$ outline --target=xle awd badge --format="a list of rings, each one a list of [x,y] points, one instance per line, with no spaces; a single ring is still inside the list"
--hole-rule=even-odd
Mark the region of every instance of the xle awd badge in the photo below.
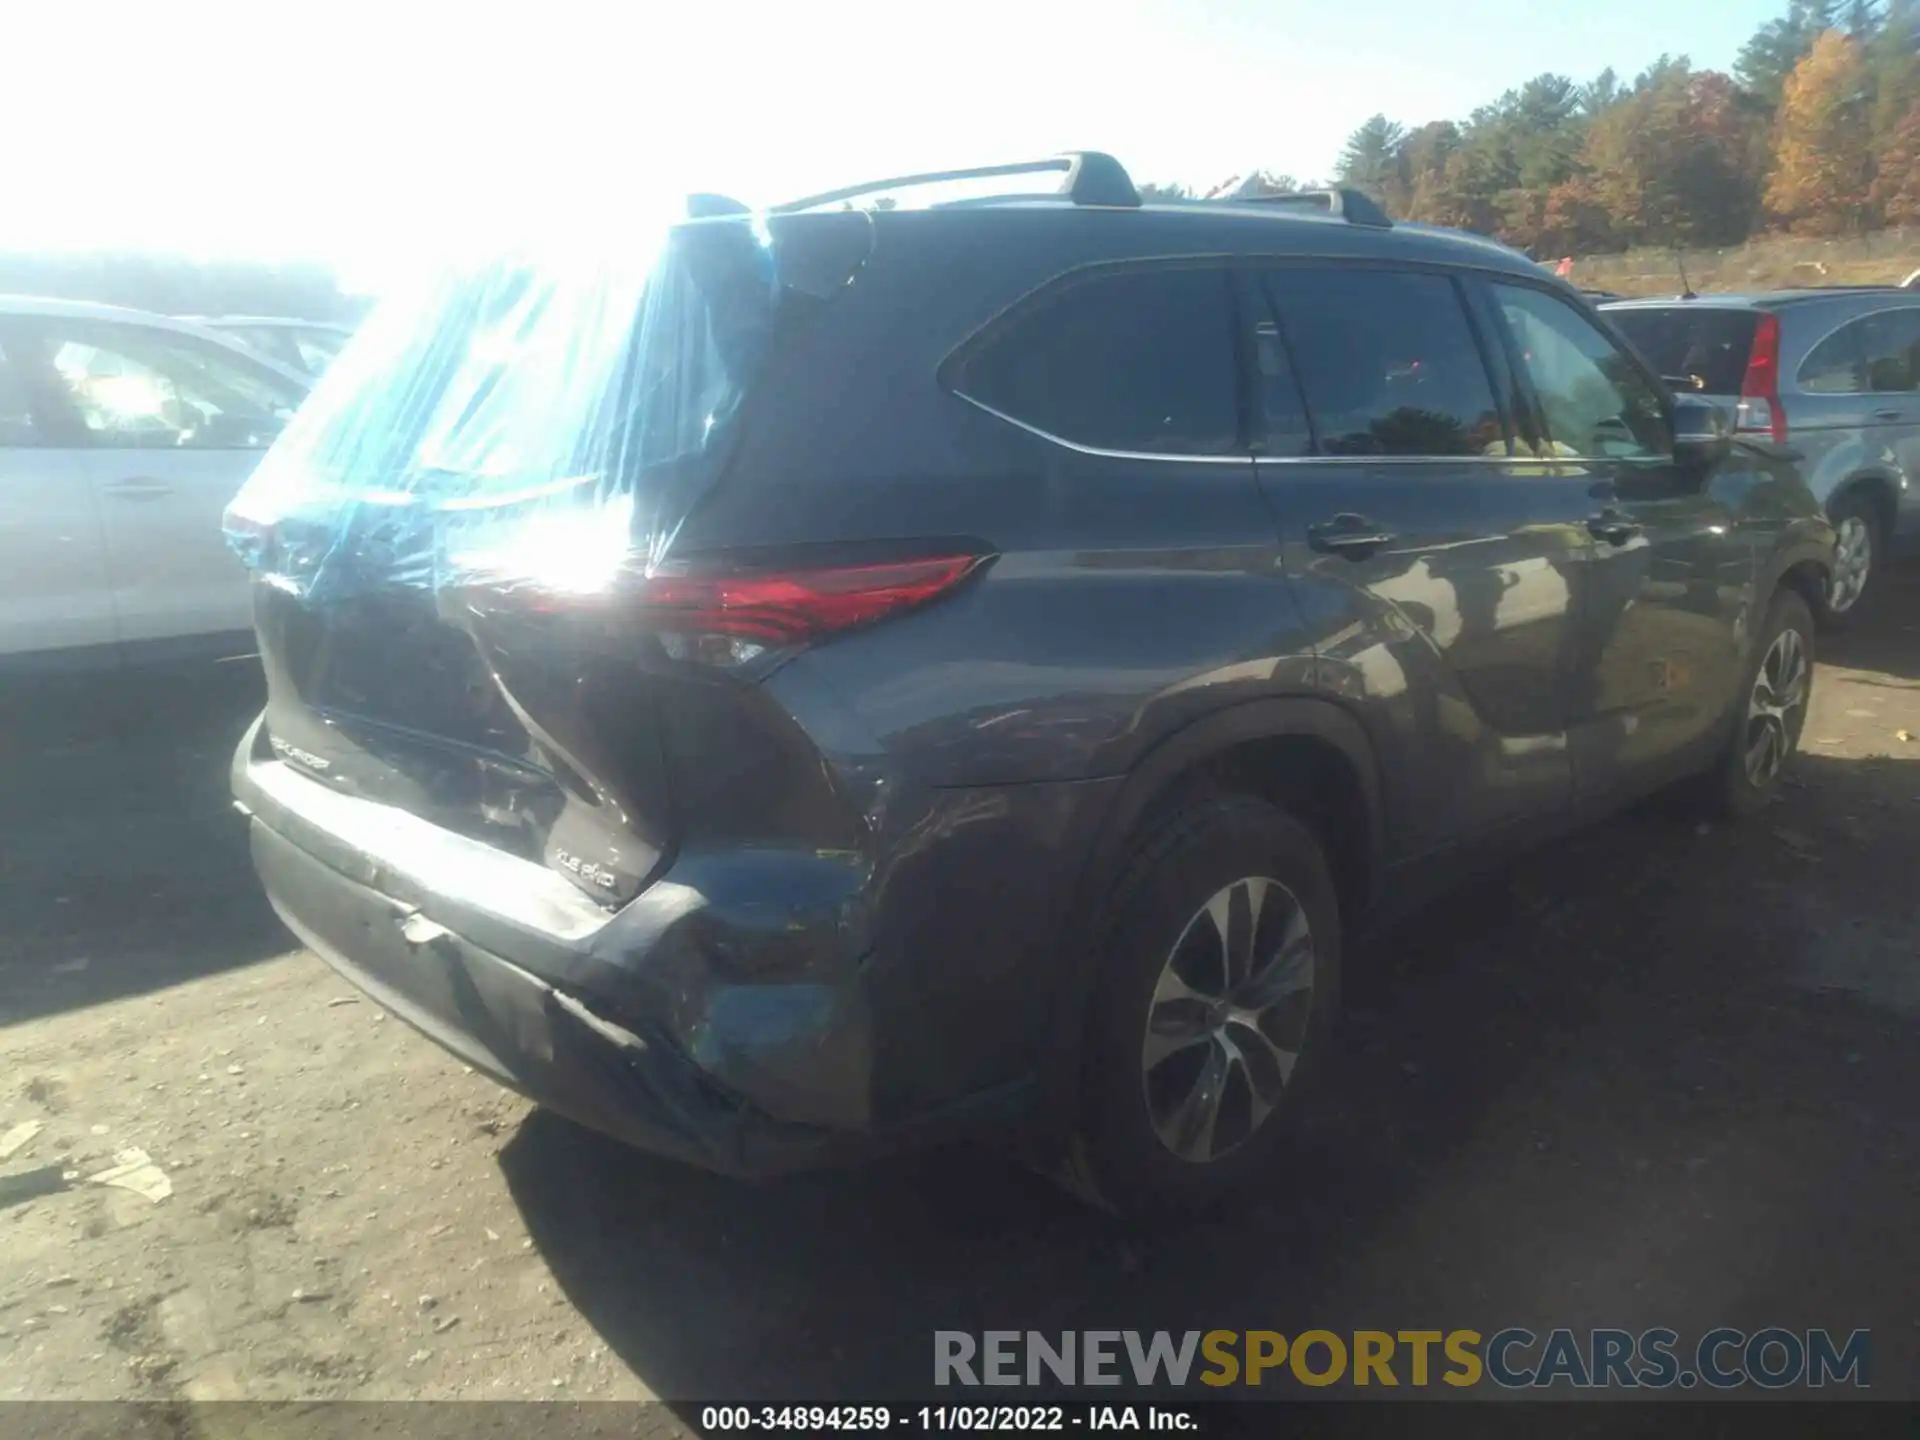
[[[601,889],[612,890],[616,885],[616,877],[611,870],[595,863],[583,860],[562,849],[555,849],[554,854],[555,861],[570,872]]]
[[[292,745],[276,736],[269,735],[269,743],[274,752],[286,760],[292,761],[304,767],[317,772],[327,772],[330,768],[330,761]]]

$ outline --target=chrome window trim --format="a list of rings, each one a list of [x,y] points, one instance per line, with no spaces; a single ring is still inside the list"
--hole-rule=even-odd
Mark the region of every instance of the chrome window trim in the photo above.
[[[1268,456],[1249,453],[1222,455],[1193,455],[1127,451],[1091,446],[1065,439],[998,410],[956,389],[952,394],[981,411],[1049,443],[1075,453],[1102,458],[1182,464],[1345,465],[1471,464],[1500,466],[1561,464],[1574,466],[1608,464],[1663,465],[1672,463],[1671,456],[1613,457],[1574,455],[1533,456],[1515,453],[1501,456],[1461,455]]]
[[[1510,454],[1502,456],[1472,455],[1356,455],[1254,456],[1255,463],[1266,465],[1293,465],[1302,464],[1333,465],[1472,464],[1505,465],[1522,463],[1538,465],[1544,463],[1540,458]],[[1552,457],[1564,461],[1570,457]]]
[[[1455,455],[1267,456],[1247,452],[1224,455],[1194,455],[1128,451],[1085,445],[1051,433],[990,406],[961,391],[953,390],[951,394],[989,415],[1053,445],[1075,453],[1100,458],[1182,464],[1329,465],[1452,465],[1537,466],[1556,464],[1575,466],[1606,464],[1659,465],[1672,464],[1671,456],[1610,457],[1575,455],[1532,456],[1516,453],[1498,456],[1480,455]]]
[[[1245,464],[1254,458],[1250,452],[1216,455],[1136,452],[1085,445],[1051,433],[986,404],[955,388],[950,393],[981,411],[1061,448],[1077,453],[1102,458],[1154,461],[1183,464]]]
[[[1327,465],[1398,465],[1411,464],[1444,465],[1473,464],[1540,467],[1550,465],[1581,466],[1604,465],[1669,465],[1673,458],[1660,456],[1610,457],[1571,455],[1534,456],[1515,453],[1504,456],[1464,455],[1297,456],[1281,457],[1253,456],[1255,463],[1262,465],[1293,465],[1304,464]]]

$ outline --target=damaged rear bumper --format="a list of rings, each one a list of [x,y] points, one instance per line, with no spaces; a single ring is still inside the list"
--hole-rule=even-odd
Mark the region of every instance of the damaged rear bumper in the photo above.
[[[869,1123],[870,1029],[858,981],[859,950],[832,946],[791,913],[759,934],[730,933],[716,953],[712,918],[685,885],[665,884],[617,914],[605,911],[550,871],[386,807],[338,793],[266,752],[257,725],[235,756],[234,795],[250,819],[253,861],[274,908],[299,939],[361,990],[462,1060],[559,1114],[650,1151],[733,1176],[761,1176],[836,1162],[887,1147]]]

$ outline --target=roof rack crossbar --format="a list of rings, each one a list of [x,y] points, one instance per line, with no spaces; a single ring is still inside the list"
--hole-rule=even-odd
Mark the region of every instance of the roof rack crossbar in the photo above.
[[[962,180],[1051,171],[1063,172],[1058,193],[1081,205],[1138,207],[1142,200],[1128,173],[1115,158],[1101,152],[1077,151],[1033,161],[914,174],[861,183],[770,206],[773,213],[790,213],[897,189]]]
[[[1348,187],[1330,187],[1321,189],[1227,197],[1233,203],[1245,203],[1292,206],[1319,210],[1337,219],[1342,219],[1351,224],[1380,228],[1392,228],[1393,221],[1376,202],[1361,191]]]

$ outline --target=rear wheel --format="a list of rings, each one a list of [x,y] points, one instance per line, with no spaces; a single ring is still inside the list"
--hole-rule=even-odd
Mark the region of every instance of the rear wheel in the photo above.
[[[1715,808],[1733,819],[1749,815],[1767,804],[1779,790],[1787,763],[1800,741],[1810,705],[1814,672],[1814,624],[1807,604],[1797,593],[1782,591],[1772,602],[1756,649],[1757,654],[1740,701],[1740,715],[1720,764],[1709,776]]]
[[[1837,540],[1834,568],[1821,602],[1819,620],[1829,626],[1844,624],[1859,612],[1874,590],[1874,583],[1884,548],[1884,529],[1879,509],[1870,496],[1856,490],[1839,498],[1832,507],[1830,518],[1836,530]]]
[[[1192,1209],[1250,1189],[1284,1137],[1288,1121],[1321,1058],[1338,1004],[1341,938],[1335,891],[1320,844],[1309,830],[1278,809],[1252,797],[1228,796],[1186,802],[1141,842],[1114,892],[1089,1030],[1079,1126],[1072,1147],[1075,1179],[1103,1202],[1134,1213]]]

